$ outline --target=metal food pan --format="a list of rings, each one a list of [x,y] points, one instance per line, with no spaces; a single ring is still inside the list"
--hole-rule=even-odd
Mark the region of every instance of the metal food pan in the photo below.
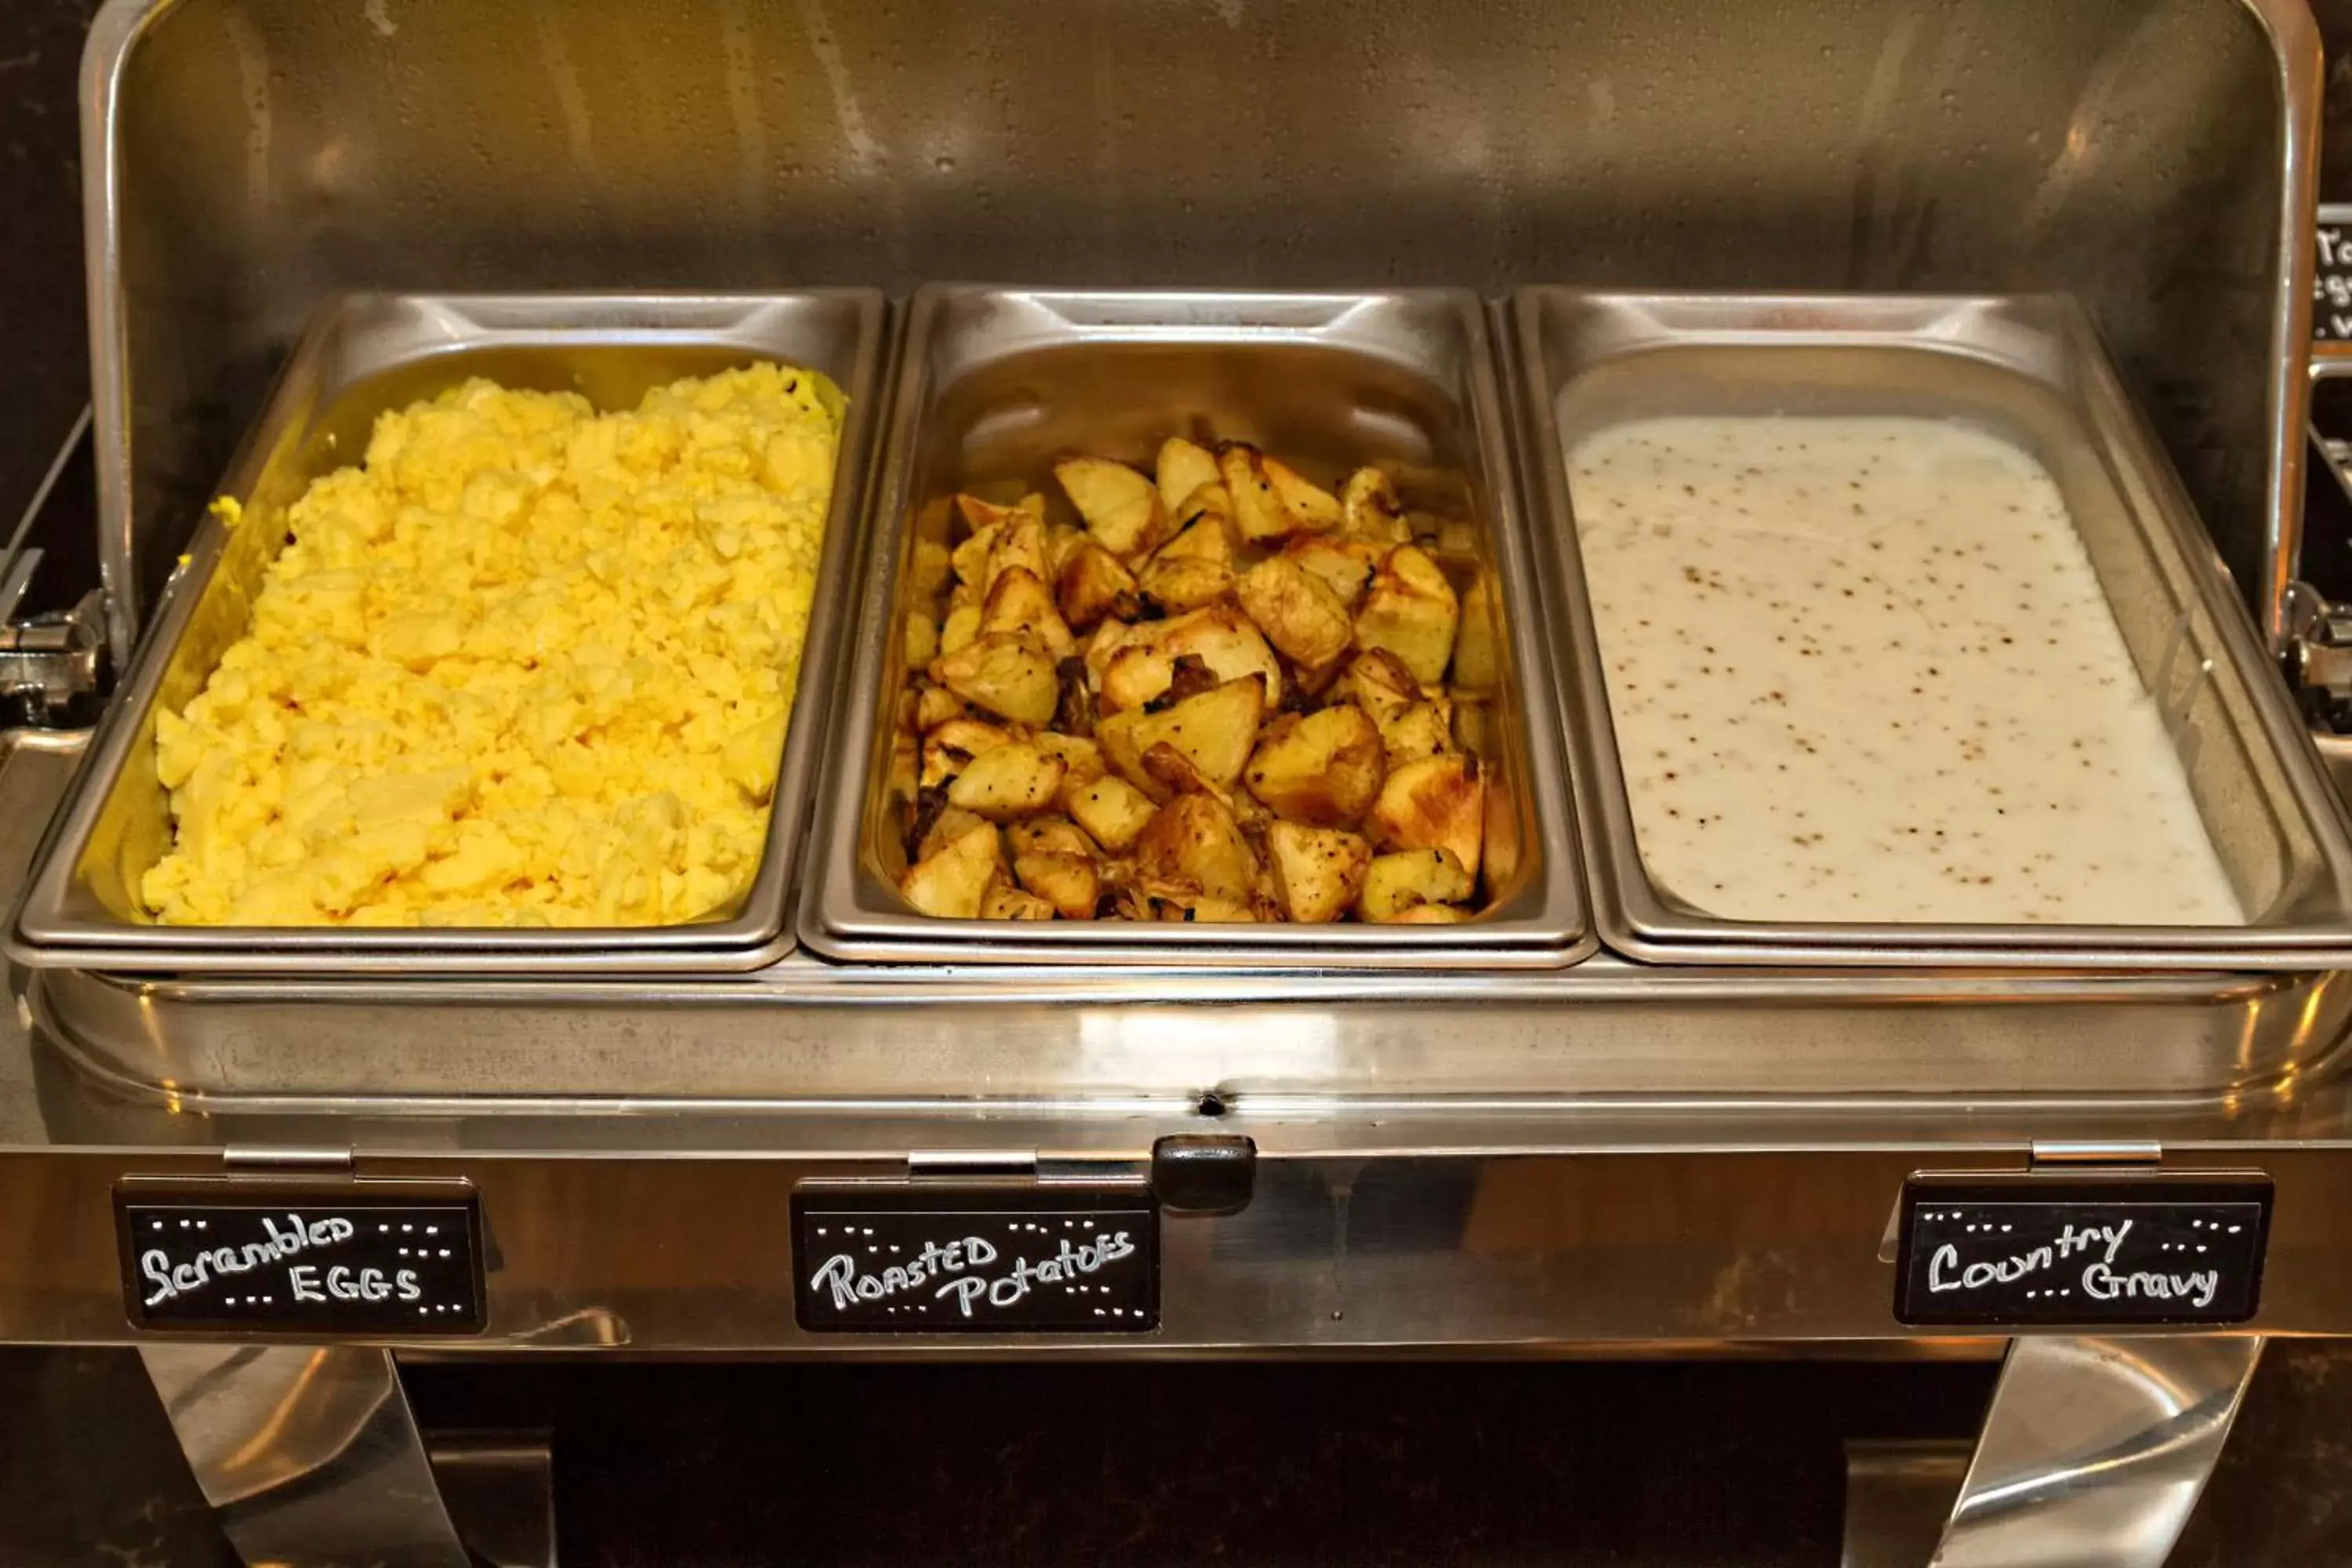
[[[1559,966],[1591,952],[1531,560],[1515,492],[1484,305],[1467,291],[1412,289],[1358,294],[1268,294],[1174,291],[1054,292],[937,284],[918,294],[907,331],[876,509],[875,539],[859,607],[856,660],[817,816],[820,868],[803,897],[803,942],[835,959],[954,963],[1105,962],[1337,965]],[[910,565],[919,539],[946,542],[944,497],[959,489],[1047,490],[1054,459],[1079,451],[1144,463],[1167,436],[1195,433],[1196,424],[1316,467],[1380,462],[1398,474],[1406,490],[1471,521],[1466,546],[1496,587],[1504,669],[1496,700],[1487,842],[1517,849],[1516,869],[1475,920],[1453,926],[1152,925],[1108,921],[1027,922],[941,920],[913,911],[895,887],[904,862],[889,779],[896,703],[907,682],[904,626],[917,605]]]
[[[52,828],[10,931],[9,953],[29,965],[173,972],[723,972],[756,968],[789,951],[796,855],[832,690],[840,609],[855,563],[874,405],[879,396],[886,304],[878,290],[824,289],[793,293],[667,295],[516,294],[462,296],[357,294],[331,299],[314,317],[219,490],[246,509],[239,527],[205,518],[135,658],[69,802]],[[374,418],[478,374],[514,388],[580,391],[601,409],[632,405],[652,386],[759,360],[781,360],[825,374],[847,397],[816,590],[761,867],[740,910],[727,919],[674,926],[549,930],[194,927],[153,924],[136,899],[138,880],[172,842],[167,796],[153,771],[155,712],[193,697],[247,625],[263,573],[286,539],[281,514],[312,479],[363,454]]]
[[[1611,948],[1654,963],[2039,967],[2312,969],[2352,962],[2352,857],[2342,805],[2166,458],[2129,402],[2081,308],[2063,298],[1601,293],[1547,287],[1520,291],[1513,306],[1527,480],[1549,547],[1582,820],[1590,826],[1596,921]],[[2034,455],[2054,477],[2140,675],[2165,716],[2200,812],[2250,921],[2242,927],[1793,923],[1734,921],[1704,913],[1652,882],[1639,851],[1576,534],[1565,456],[1578,437],[1611,425],[1661,414],[1906,414],[1954,420],[1999,435]]]

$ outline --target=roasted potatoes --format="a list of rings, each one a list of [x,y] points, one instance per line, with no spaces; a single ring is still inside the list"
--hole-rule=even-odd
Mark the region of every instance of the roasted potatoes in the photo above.
[[[1102,719],[1096,733],[1108,767],[1157,799],[1164,799],[1168,791],[1155,783],[1145,764],[1145,753],[1164,742],[1188,759],[1215,787],[1229,788],[1239,777],[1255,742],[1265,705],[1262,685],[1253,677],[1224,682],[1209,691],[1177,701],[1161,711],[1130,708]]]
[[[1359,910],[1366,920],[1376,922],[1397,921],[1413,918],[1412,911],[1425,906],[1454,904],[1468,900],[1475,887],[1475,879],[1448,849],[1437,848],[1397,852],[1373,857],[1367,866],[1359,899]]]
[[[1355,638],[1362,647],[1392,652],[1422,684],[1433,685],[1442,681],[1451,662],[1459,618],[1459,600],[1437,562],[1415,544],[1393,547],[1381,561],[1355,619]]]
[[[977,919],[983,900],[998,870],[1001,847],[994,826],[984,822],[968,829],[909,868],[900,879],[900,892],[918,911],[939,918]]]
[[[1243,608],[1277,650],[1304,670],[1316,671],[1331,668],[1347,649],[1353,635],[1346,603],[1327,583],[1286,554],[1262,560],[1240,578],[1236,591]]]
[[[1266,843],[1277,893],[1287,919],[1296,923],[1324,923],[1335,921],[1360,897],[1371,859],[1370,844],[1360,835],[1341,829],[1314,828],[1278,819],[1266,829]]]
[[[1502,877],[1515,856],[1487,837],[1496,801],[1476,748],[1501,672],[1493,584],[1474,559],[1467,520],[1411,509],[1390,474],[1361,467],[1333,489],[1257,447],[1176,436],[1162,443],[1149,470],[1099,456],[1073,456],[1053,466],[1059,500],[1042,490],[1008,503],[958,494],[927,507],[904,636],[911,688],[896,699],[892,784],[903,802],[904,897],[920,912],[955,919],[1431,923],[1475,919],[1482,865]]]
[[[1379,795],[1385,773],[1384,751],[1379,728],[1360,709],[1343,703],[1304,715],[1286,715],[1267,727],[1246,764],[1244,776],[1249,792],[1280,817],[1312,826],[1342,826],[1357,824]]]

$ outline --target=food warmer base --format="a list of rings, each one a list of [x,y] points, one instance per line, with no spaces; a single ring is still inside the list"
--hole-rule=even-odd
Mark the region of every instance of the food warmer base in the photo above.
[[[891,1052],[853,1049],[841,1084],[868,1075],[865,1095],[527,1094],[520,1031],[499,1083],[483,1071],[425,1094],[345,1081],[321,1093],[236,1092],[234,1047],[211,1089],[103,1071],[38,1031],[6,1035],[0,1081],[0,1342],[137,1344],[199,1483],[248,1561],[331,1563],[364,1543],[399,1564],[543,1562],[546,1453],[526,1442],[429,1442],[402,1390],[402,1361],[542,1354],[1036,1358],[1071,1355],[2003,1357],[1973,1460],[1952,1450],[1858,1450],[1849,1469],[1849,1563],[1918,1562],[1912,1542],[1939,1540],[1937,1563],[2160,1563],[2195,1501],[2269,1337],[2352,1332],[2352,1226],[2337,1199],[2352,1172],[2352,1102],[2315,1058],[2249,1090],[1902,1094],[1742,1087],[1696,1058],[1688,1094],[1636,1090],[1639,1040],[1723,1036],[1734,1019],[1643,1008],[1633,974],[1615,980],[1616,1091],[1496,1092],[1509,1058],[1574,1054],[1505,1034],[1476,1055],[1487,1093],[1407,1079],[1381,1097],[1346,1092],[1334,1069],[1342,1031],[1285,1030],[1286,1082],[1183,1076],[1237,1046],[1246,1013],[1212,1003],[1167,1009],[1154,1073],[1150,1040],[1097,1029],[1092,1093],[1078,1037],[1059,1093],[1015,1081],[952,1098],[909,1077],[874,1093]],[[2000,1172],[2091,1157],[2170,1173],[2261,1168],[2277,1186],[2261,1314],[2229,1333],[1921,1333],[1890,1316],[1892,1223],[1905,1179],[1918,1170]],[[802,1184],[852,1175],[894,1184],[977,1174],[1013,1184],[1167,1181],[1159,1331],[1147,1337],[822,1335],[796,1324],[788,1214]],[[142,1333],[129,1327],[111,1232],[119,1181],[173,1176],[310,1184],[460,1177],[477,1193],[495,1249],[482,1334],[463,1339]],[[1182,1206],[1160,1140],[1202,1133],[1255,1148],[1253,1179]],[[0,775],[0,797],[36,813],[66,784],[74,748],[54,736],[19,736]],[[1843,1015],[1853,1040],[1889,1038],[1950,1003],[1864,1003],[1795,1009],[1791,1046]],[[588,1047],[558,1024],[538,1035],[538,1062],[631,1058],[623,1040]],[[940,1009],[903,996],[841,1009],[886,1021]],[[346,1060],[396,1056],[354,1012]],[[751,1060],[755,1021],[793,1016],[777,1005],[734,1014]],[[1184,1037],[1232,1015],[1224,1047]],[[824,1057],[818,1037],[803,1043],[801,1071]],[[1478,1008],[1454,1032],[1478,1042]]]

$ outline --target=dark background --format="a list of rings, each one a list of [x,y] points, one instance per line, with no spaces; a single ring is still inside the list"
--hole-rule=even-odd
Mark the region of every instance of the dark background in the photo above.
[[[1969,1435],[1990,1388],[1990,1368],[1845,1365],[1204,1365],[630,1367],[576,1365],[416,1373],[419,1409],[430,1419],[546,1426],[555,1433],[563,1561],[571,1565],[902,1563],[1659,1563],[1828,1568],[1837,1561],[1843,1438]],[[0,531],[24,509],[87,400],[75,87],[81,37],[97,0],[0,0]],[[17,1568],[89,1563],[205,1568],[233,1562],[196,1495],[132,1353],[0,1350],[0,1561]],[[2352,1563],[2352,1354],[2327,1343],[2273,1345],[2228,1454],[2175,1561],[2179,1568],[2320,1568]],[[2352,143],[2351,0],[2315,4],[2330,45],[2328,121],[2336,146]],[[2324,169],[2324,198],[2352,201],[2352,157]],[[87,498],[72,494],[58,517],[87,528]]]

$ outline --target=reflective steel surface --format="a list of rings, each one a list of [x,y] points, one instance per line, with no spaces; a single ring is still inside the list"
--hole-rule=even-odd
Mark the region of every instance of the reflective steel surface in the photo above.
[[[2221,1450],[2263,1346],[2260,1338],[2167,1337],[2018,1340],[2010,1352],[1958,1501],[1930,1568],[2162,1568]]]
[[[320,310],[220,490],[247,509],[236,527],[207,514],[100,731],[85,784],[60,822],[7,934],[10,955],[22,963],[189,972],[387,971],[405,974],[511,969],[612,973],[754,969],[790,950],[799,847],[832,701],[835,651],[861,543],[865,479],[885,384],[885,305],[877,290],[844,289],[764,294],[343,296]],[[311,480],[362,454],[376,416],[478,374],[512,385],[581,391],[602,408],[633,405],[649,388],[682,375],[710,374],[760,357],[806,366],[827,375],[848,399],[801,673],[759,873],[734,917],[693,925],[606,931],[265,929],[155,925],[143,909],[137,883],[172,842],[167,796],[154,771],[156,710],[184,706],[247,626],[260,580],[285,540],[285,512]]]
[[[2311,209],[2321,58],[2302,0],[1864,0],[1405,4],[1403,0],[968,0],[952,7],[710,0],[650,19],[636,0],[402,0],[383,16],[302,0],[110,0],[94,27],[84,76],[86,217],[105,537],[118,656],[143,617],[278,360],[317,300],[338,289],[761,288],[995,278],[1083,287],[1467,286],[1493,297],[1527,283],[1644,288],[2064,291],[2084,300],[2141,395],[2249,600],[2268,621],[2292,563],[2311,262],[2298,241]]]
[[[389,1352],[363,1347],[271,1347],[150,1342],[140,1352],[196,1479],[235,1547],[248,1563],[323,1568],[329,1563],[367,1563],[378,1568],[472,1568],[473,1563],[449,1518]]]
[[[281,1097],[762,1098],[809,1103],[1087,1104],[1249,1093],[1396,1101],[1466,1095],[1544,1103],[1595,1094],[1675,1098],[1901,1095],[1958,1110],[1991,1097],[2069,1095],[2095,1104],[2156,1097],[2267,1098],[2298,1091],[2336,1064],[2352,999],[2345,975],[2034,975],[1653,969],[1600,957],[1557,974],[1328,973],[1106,967],[835,967],[798,955],[753,975],[687,984],[123,978],[58,970],[17,973],[14,983],[64,1050],[127,1093],[226,1106]]]
[[[1612,949],[1653,963],[2320,968],[2352,962],[2352,853],[2344,813],[2263,643],[2233,598],[2189,504],[2112,372],[2088,323],[2065,300],[1838,295],[1629,294],[1537,288],[1514,299],[1527,489],[1555,585],[1559,655],[1579,754],[1580,821],[1591,837],[1597,918]],[[2250,918],[2245,928],[1952,925],[1738,921],[1694,910],[1652,882],[1642,858],[1612,718],[1601,641],[1587,598],[1566,453],[1591,431],[1645,415],[1765,413],[1954,417],[2032,452],[2055,479],[2147,692],[2156,700],[2208,832]]]

